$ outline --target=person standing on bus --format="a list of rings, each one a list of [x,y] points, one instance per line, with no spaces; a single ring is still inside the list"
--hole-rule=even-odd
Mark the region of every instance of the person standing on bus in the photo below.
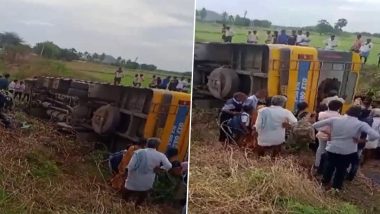
[[[351,51],[358,53],[360,52],[360,49],[363,44],[363,42],[361,38],[362,38],[362,35],[360,34],[358,34],[356,39],[353,44],[351,48]]]
[[[360,55],[361,59],[364,59],[364,62],[362,63],[366,64],[368,56],[369,56],[370,52],[373,47],[373,45],[370,38],[368,38],[366,42],[366,43],[363,44],[360,48]]]
[[[115,73],[114,81],[114,85],[120,85],[121,81],[121,80],[123,77],[123,72],[121,67],[119,67],[117,71]]]
[[[331,35],[330,38],[325,41],[325,50],[336,50],[334,49],[338,47],[337,41],[335,37],[335,35]]]
[[[274,31],[272,37],[272,44],[279,44],[277,43],[278,37],[278,31]]]
[[[311,42],[310,37],[310,32],[306,32],[306,33],[307,34],[303,35],[302,42],[298,45],[303,46],[309,46],[310,42]]]
[[[297,37],[296,30],[292,30],[292,33],[290,37],[289,35],[288,41],[288,45],[296,45]],[[301,32],[302,34],[302,31]]]
[[[287,34],[286,35],[286,30],[281,30],[281,34],[278,36],[277,40],[277,44],[288,44],[288,40],[289,38]]]
[[[231,43],[232,42],[232,38],[234,34],[232,30],[231,31],[230,27],[226,27],[226,29],[225,36],[226,34],[225,38],[225,42],[227,43]]]
[[[253,31],[253,34],[250,30],[248,33],[247,43],[253,44],[257,44],[258,42],[258,40],[257,31]]]
[[[271,44],[272,42],[272,38],[271,31],[267,31],[267,37],[265,41],[266,44]]]

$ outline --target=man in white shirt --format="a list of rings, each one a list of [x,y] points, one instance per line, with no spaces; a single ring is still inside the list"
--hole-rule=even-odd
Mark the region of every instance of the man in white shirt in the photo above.
[[[184,76],[183,78],[182,76],[179,82],[178,80],[178,83],[176,87],[176,90],[182,92],[184,89],[185,84],[186,84]]]
[[[331,37],[325,41],[325,50],[335,50],[336,47],[338,47],[337,40],[335,39],[335,35],[331,35]]]
[[[160,139],[156,138],[151,138],[147,140],[147,148],[135,151],[135,152],[130,161],[127,168],[127,173],[128,175],[125,184],[125,188],[123,194],[124,199],[128,200],[131,193],[135,193],[139,195],[139,196],[135,204],[136,207],[140,205],[145,199],[148,193],[148,191],[152,189],[154,181],[156,176],[155,172],[158,170],[167,170],[171,169],[172,165],[168,159],[164,154],[156,151],[160,144]]]
[[[232,30],[231,31],[230,27],[226,27],[225,37],[225,41],[226,43],[230,43],[232,42],[232,38],[234,34]]]
[[[368,39],[367,39],[366,43],[363,44],[360,48],[360,53],[361,59],[364,59],[364,64],[366,64],[367,60],[368,57],[370,52],[373,47],[373,45],[370,38]]]
[[[298,30],[296,40],[296,45],[302,45],[300,44],[304,41],[305,37],[305,36],[302,32],[302,30]]]
[[[115,73],[114,81],[114,85],[120,85],[122,77],[123,77],[123,72],[120,66],[117,71]]]
[[[258,111],[258,116],[255,124],[255,128],[258,135],[258,143],[259,147],[258,150],[259,156],[265,155],[265,151],[272,150],[272,156],[276,156],[281,150],[281,146],[285,141],[285,124],[296,124],[297,120],[293,113],[288,110],[284,108],[287,98],[283,96],[278,95],[272,97],[271,102],[271,106],[263,108]]]
[[[18,85],[18,80],[13,80],[13,81],[9,83],[8,88],[9,92],[13,94],[15,90],[17,83]]]
[[[257,44],[258,42],[258,40],[257,31],[253,31],[253,34],[250,30],[248,33],[247,43],[253,44]]]

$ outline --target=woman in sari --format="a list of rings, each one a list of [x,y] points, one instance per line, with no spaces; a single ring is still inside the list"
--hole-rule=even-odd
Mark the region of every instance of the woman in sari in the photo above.
[[[144,148],[146,143],[146,141],[145,139],[141,141],[138,144],[132,145],[126,150],[123,152],[123,156],[118,166],[118,171],[111,179],[111,187],[118,191],[121,191],[124,185],[126,178],[126,174],[125,172],[128,165],[133,155],[136,150]]]

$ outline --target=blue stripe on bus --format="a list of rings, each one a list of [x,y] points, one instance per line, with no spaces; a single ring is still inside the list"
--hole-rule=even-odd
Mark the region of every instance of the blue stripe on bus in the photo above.
[[[296,99],[295,103],[294,110],[296,110],[297,104],[301,103],[301,102],[305,101],[306,91],[307,87],[308,73],[310,68],[310,64],[312,64],[308,61],[300,61],[299,64],[298,74],[296,90]]]

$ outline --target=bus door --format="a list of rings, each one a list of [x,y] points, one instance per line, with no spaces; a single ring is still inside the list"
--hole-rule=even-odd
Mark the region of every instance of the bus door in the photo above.
[[[351,72],[352,66],[352,53],[346,52],[320,51],[318,57],[320,61],[320,69],[318,81],[318,91],[316,99],[317,101],[316,105],[320,104],[323,99],[327,97],[329,92],[333,90],[338,92],[338,96],[345,99],[345,104],[351,104],[353,99],[355,88],[356,87],[357,73]]]

